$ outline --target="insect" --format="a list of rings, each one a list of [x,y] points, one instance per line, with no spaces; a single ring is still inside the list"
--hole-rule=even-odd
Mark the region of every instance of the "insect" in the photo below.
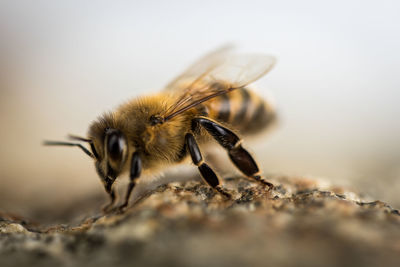
[[[118,208],[123,209],[127,207],[132,190],[140,177],[161,169],[166,165],[180,163],[189,156],[198,169],[205,182],[215,190],[227,198],[232,197],[220,184],[220,179],[210,166],[204,161],[199,145],[210,142],[214,139],[226,150],[231,161],[245,176],[271,188],[274,186],[262,178],[255,160],[243,146],[238,134],[251,135],[269,126],[276,119],[276,114],[271,104],[263,100],[248,88],[250,84],[269,72],[275,64],[275,58],[268,55],[235,53],[231,47],[223,47],[206,55],[191,66],[182,74],[169,83],[164,90],[156,94],[133,99],[114,110],[101,116],[90,125],[87,138],[69,136],[73,140],[83,142],[90,146],[90,150],[78,142],[45,141],[45,145],[77,146],[94,159],[96,170],[104,185],[105,191],[110,195],[110,202],[103,208],[106,212],[115,205],[116,195],[113,185],[118,176],[124,173],[129,173],[129,182],[123,204]]]

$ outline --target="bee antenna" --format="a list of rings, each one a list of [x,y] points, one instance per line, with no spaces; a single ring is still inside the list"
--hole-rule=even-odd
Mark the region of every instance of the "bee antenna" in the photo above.
[[[68,138],[71,140],[76,140],[80,141],[87,142],[91,143],[92,141],[92,140],[78,136],[70,134],[69,133]]]
[[[44,140],[43,145],[50,146],[76,146],[80,148],[84,153],[93,158],[94,158],[94,155],[86,148],[82,145],[78,143],[63,142],[59,141],[45,141]]]

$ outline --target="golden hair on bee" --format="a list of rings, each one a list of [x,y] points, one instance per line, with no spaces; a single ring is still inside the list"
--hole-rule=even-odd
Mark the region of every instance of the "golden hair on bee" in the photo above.
[[[213,139],[225,149],[232,162],[246,177],[271,188],[273,185],[262,178],[255,160],[243,146],[238,134],[249,135],[268,127],[276,118],[272,105],[262,99],[248,88],[248,85],[269,72],[275,63],[274,57],[266,55],[234,53],[230,47],[224,47],[208,54],[188,68],[185,72],[172,81],[162,92],[152,95],[135,98],[121,105],[112,112],[105,113],[90,125],[87,138],[69,136],[72,140],[88,143],[91,151],[79,143],[51,141],[44,142],[48,145],[77,146],[94,159],[96,170],[104,185],[106,191],[110,197],[110,202],[103,210],[111,210],[115,203],[116,196],[113,184],[122,173],[129,173],[129,183],[123,204],[118,208],[122,209],[127,207],[132,190],[140,177],[169,165],[180,163],[189,156],[198,169],[205,182],[229,200],[232,195],[221,186],[219,177],[205,161],[199,147]]]

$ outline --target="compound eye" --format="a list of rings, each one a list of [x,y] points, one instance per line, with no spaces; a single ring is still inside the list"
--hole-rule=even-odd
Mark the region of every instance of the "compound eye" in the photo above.
[[[109,134],[108,138],[107,147],[108,155],[110,159],[114,161],[118,161],[122,159],[123,153],[126,146],[126,143],[124,138],[120,133],[116,131]]]

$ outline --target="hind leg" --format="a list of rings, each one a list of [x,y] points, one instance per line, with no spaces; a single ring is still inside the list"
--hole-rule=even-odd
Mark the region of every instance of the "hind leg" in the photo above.
[[[204,117],[199,117],[194,119],[194,122],[200,125],[210,133],[219,144],[226,149],[231,160],[234,164],[242,173],[251,178],[262,184],[267,186],[271,189],[273,188],[273,184],[261,178],[259,169],[255,161],[248,151],[242,147],[240,138],[237,135],[227,128],[212,120],[208,118]]]

